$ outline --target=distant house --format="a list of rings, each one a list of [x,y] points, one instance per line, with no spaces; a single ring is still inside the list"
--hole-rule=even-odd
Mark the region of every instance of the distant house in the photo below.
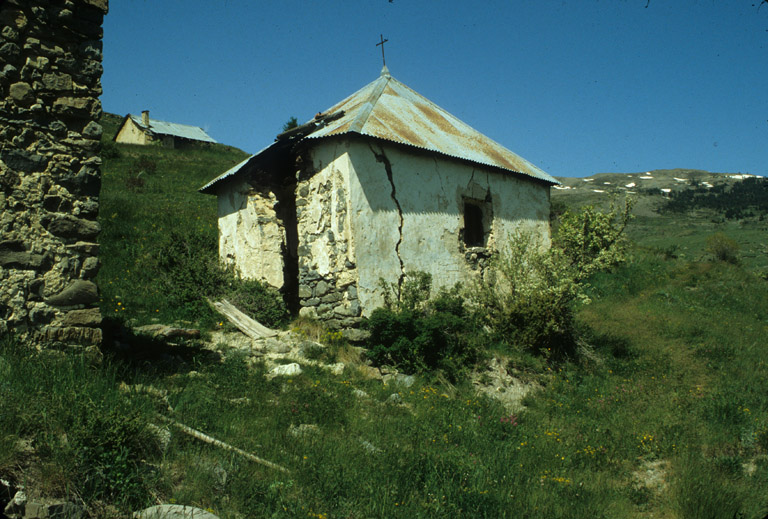
[[[149,111],[142,111],[141,117],[130,114],[125,116],[114,139],[117,143],[146,145],[157,142],[167,147],[176,148],[195,143],[217,143],[202,128],[193,126],[155,120],[149,118]]]

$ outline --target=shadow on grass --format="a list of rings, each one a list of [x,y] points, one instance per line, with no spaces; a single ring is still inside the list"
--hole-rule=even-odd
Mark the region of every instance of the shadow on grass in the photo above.
[[[137,333],[119,319],[105,318],[102,325],[104,336],[102,352],[106,358],[125,367],[125,378],[163,376],[185,373],[199,369],[204,366],[219,363],[222,359],[220,354],[203,347],[199,339],[159,338]]]
[[[588,338],[589,343],[594,347],[596,351],[609,355],[614,359],[619,360],[636,360],[641,354],[634,345],[629,341],[627,337],[617,336],[609,334],[601,334],[593,331]]]

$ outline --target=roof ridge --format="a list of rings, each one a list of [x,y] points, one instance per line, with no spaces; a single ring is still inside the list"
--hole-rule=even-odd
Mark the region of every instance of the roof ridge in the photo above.
[[[350,125],[349,131],[358,133],[362,133],[362,129],[376,104],[380,98],[389,81],[393,78],[389,75],[382,75],[377,81],[369,97],[366,102],[364,107],[360,110],[358,114]]]

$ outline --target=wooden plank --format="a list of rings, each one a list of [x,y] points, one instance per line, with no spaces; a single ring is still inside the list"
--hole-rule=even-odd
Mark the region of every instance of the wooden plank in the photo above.
[[[212,437],[170,418],[157,414],[158,419],[197,439],[228,451],[233,452],[249,460],[281,472],[290,473],[288,469],[277,464],[256,456],[243,450]]]
[[[262,339],[276,336],[278,332],[268,328],[246,315],[225,299],[216,302],[206,299],[213,308],[223,315],[227,320],[252,339]]]

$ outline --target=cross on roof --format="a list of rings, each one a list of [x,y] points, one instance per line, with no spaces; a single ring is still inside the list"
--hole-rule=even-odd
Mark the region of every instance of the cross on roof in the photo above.
[[[382,54],[383,65],[386,66],[384,51],[384,43],[389,41],[387,40],[389,39],[384,39],[382,34],[380,34],[380,42],[375,45],[377,46],[381,46]]]

